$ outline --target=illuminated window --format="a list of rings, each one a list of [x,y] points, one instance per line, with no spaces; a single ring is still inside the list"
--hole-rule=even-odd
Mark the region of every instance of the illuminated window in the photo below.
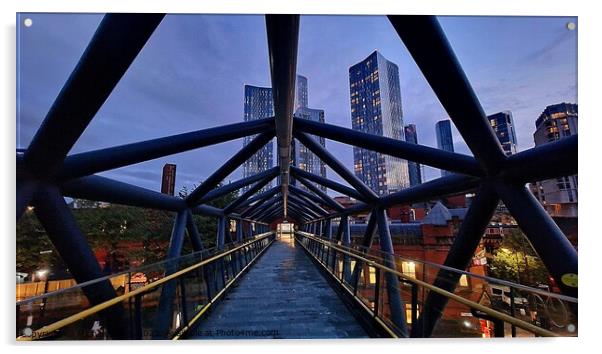
[[[369,284],[372,285],[376,283],[376,269],[372,267],[369,267]]]
[[[412,322],[412,305],[410,304],[405,304],[406,316],[406,320],[407,324],[411,324]],[[417,318],[419,315],[419,310],[417,310],[416,312]]]
[[[404,261],[403,263],[402,261],[402,273],[407,276],[412,278],[416,278],[415,267],[415,262],[408,262]]]
[[[466,274],[463,274],[460,278],[459,282],[460,286],[464,287],[468,287],[468,280]]]

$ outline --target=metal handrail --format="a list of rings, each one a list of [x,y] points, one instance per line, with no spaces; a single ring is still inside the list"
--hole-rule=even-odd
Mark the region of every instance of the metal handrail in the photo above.
[[[570,296],[554,293],[509,281],[469,272],[429,261],[417,259],[396,254],[393,254],[394,257],[400,259],[419,263],[431,266],[437,268],[453,272],[488,281],[488,282],[503,285],[541,295],[573,303],[578,303],[578,299]],[[347,249],[352,251],[363,252],[375,252],[386,255],[390,255],[385,252],[360,245],[347,246],[339,244],[335,242],[322,239],[313,234],[301,231],[297,231],[319,239],[326,243]],[[376,257],[374,254],[366,254],[369,256]]]
[[[464,298],[460,296],[432,285],[426,282],[414,278],[369,259],[347,250],[337,245],[328,245],[338,251],[358,259],[373,267],[378,268],[386,272],[392,273],[401,278],[406,282],[411,283],[444,296],[450,299],[487,314],[496,319],[506,322],[540,336],[545,337],[558,337],[559,335],[553,332],[546,330],[524,321]],[[302,236],[326,245],[325,241],[305,233],[297,231],[296,233]],[[304,244],[301,245],[307,250]]]
[[[184,260],[193,258],[196,256],[204,257],[204,253],[210,253],[217,250],[218,246],[216,246],[199,251],[190,253],[176,258],[168,259],[135,268],[130,269],[108,275],[77,284],[70,287],[61,289],[27,298],[16,302],[16,306],[22,305],[39,300],[71,291],[78,288],[82,288],[129,273],[134,273],[141,272],[148,269],[172,262],[178,262]],[[244,242],[248,243],[253,241],[264,234],[260,234],[248,238]],[[236,241],[231,244],[244,244]]]
[[[31,336],[21,336],[17,337],[17,341],[31,341],[37,338],[43,337],[53,332],[78,321],[95,314],[112,306],[137,295],[145,293],[167,282],[180,277],[185,274],[237,251],[253,243],[269,237],[276,232],[272,231],[259,235],[253,240],[236,247],[227,251],[206,259],[198,263],[183,269],[172,274],[164,277],[159,280],[127,293],[116,297],[58,321],[43,327],[32,332]]]

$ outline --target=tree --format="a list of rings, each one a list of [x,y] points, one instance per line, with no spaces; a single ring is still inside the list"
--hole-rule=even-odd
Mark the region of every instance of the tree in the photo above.
[[[545,267],[520,229],[517,228],[504,235],[502,242],[500,246],[495,253],[489,265],[489,270],[492,277],[533,286],[540,284],[547,284],[549,275]]]

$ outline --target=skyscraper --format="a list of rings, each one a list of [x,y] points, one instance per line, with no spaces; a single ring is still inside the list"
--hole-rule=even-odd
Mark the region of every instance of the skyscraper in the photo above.
[[[161,193],[166,194],[173,196],[175,191],[176,166],[175,164],[165,164],[163,168],[162,175]]]
[[[295,91],[295,95],[294,112],[301,108],[308,108],[308,81],[306,77],[299,75],[296,76]]]
[[[271,88],[246,85],[244,87],[244,121],[249,121],[271,117],[274,115],[272,89]],[[273,167],[273,141],[270,141],[243,164],[243,178],[251,176]],[[253,135],[244,137],[243,146],[248,145],[257,135]],[[272,181],[260,190],[264,191],[272,187]],[[249,189],[251,186],[243,187],[243,192]]]
[[[323,110],[308,108],[308,81],[306,77],[297,74],[296,80],[295,101],[295,108],[294,117],[302,119],[306,119],[318,122],[324,123],[325,119]],[[322,177],[326,177],[326,167],[323,161],[312,152],[296,140],[292,141],[292,164],[301,169],[311,173]],[[313,138],[323,147],[325,147],[325,138],[309,135]],[[303,189],[308,189],[303,185],[297,182],[291,177],[291,183]],[[312,183],[324,191],[326,191],[326,187]]]
[[[410,182],[410,186],[418,185],[422,183],[421,165],[417,163],[412,161],[408,161],[409,178]],[[406,142],[414,144],[418,144],[417,133],[415,124],[409,124],[404,127],[404,133]]]
[[[245,85],[244,121],[246,121],[271,117],[274,115],[272,89],[270,88]],[[306,77],[297,74],[296,80],[295,99],[294,108],[295,106],[294,116],[303,119],[307,119],[324,123],[324,111],[322,110],[308,108],[308,81]],[[326,167],[322,161],[304,146],[295,140],[293,140],[292,151],[292,162],[294,166],[322,177],[326,177]],[[273,167],[273,142],[271,141],[243,164],[243,177],[248,177]],[[255,136],[245,137],[243,143],[245,147]],[[323,147],[325,147],[325,139],[313,136]],[[295,184],[301,188],[306,189],[306,187],[295,183],[294,179],[291,179],[291,183]],[[262,189],[262,191],[271,188],[272,184],[271,182]],[[249,186],[242,189],[244,191],[248,190]],[[321,186],[319,187],[325,191],[325,187]]]
[[[577,175],[572,175],[553,179],[536,182],[532,188],[538,191],[535,195],[550,214],[554,216],[565,216],[576,217],[578,204],[578,182]],[[563,103],[547,106],[536,121],[536,130],[534,134],[534,141],[536,146],[542,145],[552,142],[577,134],[578,122],[578,104]]]
[[[436,123],[436,128],[437,148],[447,151],[454,152],[453,140],[451,130],[451,120],[443,120]],[[441,176],[445,176],[452,173],[448,171],[441,170]]]
[[[352,127],[355,130],[404,141],[402,107],[398,66],[384,58],[379,52],[375,51],[364,60],[350,67],[349,72]],[[354,147],[354,170],[356,175],[367,185],[379,195],[383,195],[406,188],[410,185],[407,161],[402,159],[359,148]]]
[[[517,153],[517,142],[513,119],[512,113],[509,111],[503,111],[488,116],[488,119],[491,125],[494,130],[499,141],[504,151],[507,156]]]
[[[293,140],[292,145],[292,164],[301,169],[311,173],[322,177],[326,177],[326,167],[324,162],[297,140]],[[314,121],[324,123],[324,110],[314,109],[304,107],[300,107],[294,114],[295,117]],[[325,138],[312,135],[309,136],[314,139],[323,147],[325,147]],[[291,183],[303,189],[307,189],[303,184],[297,183],[291,177]],[[312,182],[312,183],[325,192],[326,192],[326,187],[316,184]]]

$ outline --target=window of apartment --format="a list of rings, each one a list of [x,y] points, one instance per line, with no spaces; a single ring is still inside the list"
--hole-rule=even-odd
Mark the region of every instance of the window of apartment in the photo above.
[[[415,266],[415,262],[410,262],[412,261],[406,262],[408,261],[403,261],[402,264],[402,273],[407,276],[412,278],[416,278]]]
[[[462,287],[467,287],[469,286],[467,276],[468,275],[464,274],[460,277],[459,284]]]

